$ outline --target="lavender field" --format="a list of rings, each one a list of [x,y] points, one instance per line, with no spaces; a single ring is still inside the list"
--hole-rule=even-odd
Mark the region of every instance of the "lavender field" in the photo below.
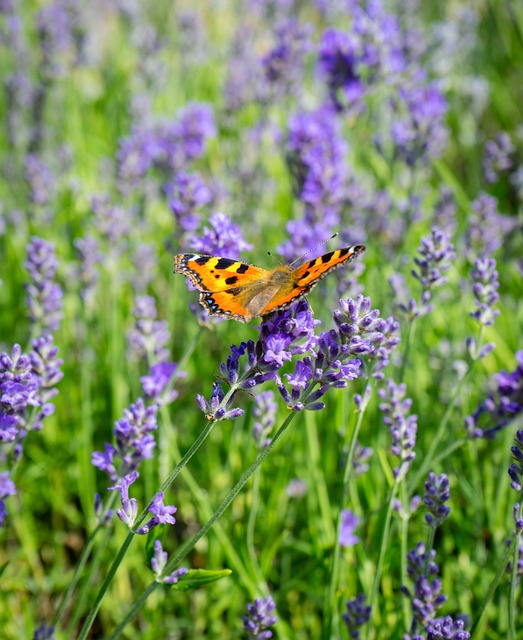
[[[523,638],[523,500],[523,6],[519,2],[391,0],[92,0],[0,0],[0,310],[0,639],[142,639],[414,640]],[[271,294],[272,276],[249,265],[277,271],[287,290]]]

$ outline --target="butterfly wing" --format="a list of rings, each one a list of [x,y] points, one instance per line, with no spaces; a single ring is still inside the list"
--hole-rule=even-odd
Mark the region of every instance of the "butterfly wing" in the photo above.
[[[219,292],[240,288],[262,277],[267,271],[258,267],[227,258],[196,254],[181,254],[174,257],[174,273],[180,273],[188,277],[194,286],[201,292]]]
[[[342,265],[353,260],[366,249],[364,245],[356,245],[351,247],[333,251],[316,258],[300,266],[296,269],[292,271],[292,287],[281,292],[281,294],[272,299],[262,311],[260,315],[265,315],[274,311],[284,309],[303,296],[310,292],[313,287],[328,273]]]

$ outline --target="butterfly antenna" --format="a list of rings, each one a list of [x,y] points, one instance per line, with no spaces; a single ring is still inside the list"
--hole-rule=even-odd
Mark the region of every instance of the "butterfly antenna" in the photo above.
[[[300,261],[307,255],[314,251],[339,235],[337,231],[331,237],[326,240],[319,243],[301,255],[299,256],[294,260],[292,262],[289,266],[291,267],[296,263]]]
[[[267,251],[268,256],[269,256],[277,262],[281,266],[283,266],[282,262],[274,255],[269,251]]]

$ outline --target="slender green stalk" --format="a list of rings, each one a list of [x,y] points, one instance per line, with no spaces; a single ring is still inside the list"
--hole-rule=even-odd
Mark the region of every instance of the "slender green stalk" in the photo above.
[[[396,478],[389,497],[385,519],[382,529],[382,534],[379,553],[375,571],[374,579],[369,598],[369,602],[372,606],[372,614],[370,620],[374,618],[378,609],[377,602],[377,596],[380,583],[384,560],[385,552],[388,544],[392,512],[400,481],[402,481]]]
[[[519,554],[521,538],[521,533],[516,533],[514,536],[514,540],[512,558],[512,565],[510,585],[509,589],[508,608],[508,615],[509,625],[508,634],[509,640],[516,640],[516,615],[517,611],[516,604],[516,595],[518,588],[518,581],[519,583],[518,572]],[[517,518],[521,518],[522,508],[521,503],[519,503]]]
[[[403,506],[403,512],[400,519],[400,544],[401,548],[400,557],[400,584],[407,585],[407,563],[408,541],[408,529],[410,517],[410,508],[409,499],[406,482],[402,482],[400,486],[402,504]],[[404,627],[406,634],[410,628],[412,621],[412,615],[410,606],[406,598],[401,598],[402,604]]]
[[[336,627],[337,610],[334,606],[336,599],[336,591],[338,587],[340,563],[341,552],[341,548],[338,542],[341,524],[341,514],[347,502],[351,477],[353,469],[354,454],[360,431],[370,395],[366,390],[363,394],[364,401],[360,409],[356,423],[351,435],[345,465],[343,481],[343,487],[338,510],[335,529],[336,533],[330,571],[331,581],[326,587],[324,594],[324,598],[322,636],[322,640],[328,640]],[[370,383],[367,383],[367,389],[370,389]]]
[[[293,420],[296,416],[296,412],[292,412],[285,420],[280,428],[268,446],[262,450],[250,467],[243,474],[240,479],[209,520],[203,527],[174,554],[165,567],[164,574],[169,574],[177,567],[192,550],[199,540],[213,527],[216,522],[223,514],[240,492],[251,477],[271,452],[282,437]],[[149,585],[143,594],[139,597],[139,607],[136,602],[115,631],[110,637],[110,640],[114,640],[119,637],[122,631],[136,614],[147,598],[156,588],[153,584]],[[78,640],[83,640],[86,636],[79,636]],[[89,628],[91,626],[94,618],[90,620]]]

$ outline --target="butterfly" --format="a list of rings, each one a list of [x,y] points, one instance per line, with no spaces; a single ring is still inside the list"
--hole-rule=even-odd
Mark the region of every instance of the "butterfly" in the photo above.
[[[283,310],[308,293],[330,271],[352,261],[367,248],[363,244],[336,250],[311,260],[296,268],[291,265],[278,267],[268,270],[232,259],[191,253],[175,255],[174,260],[174,273],[180,273],[188,277],[191,282],[199,292],[199,302],[210,315],[230,317],[242,322],[249,322],[252,318],[266,315],[278,310]]]

